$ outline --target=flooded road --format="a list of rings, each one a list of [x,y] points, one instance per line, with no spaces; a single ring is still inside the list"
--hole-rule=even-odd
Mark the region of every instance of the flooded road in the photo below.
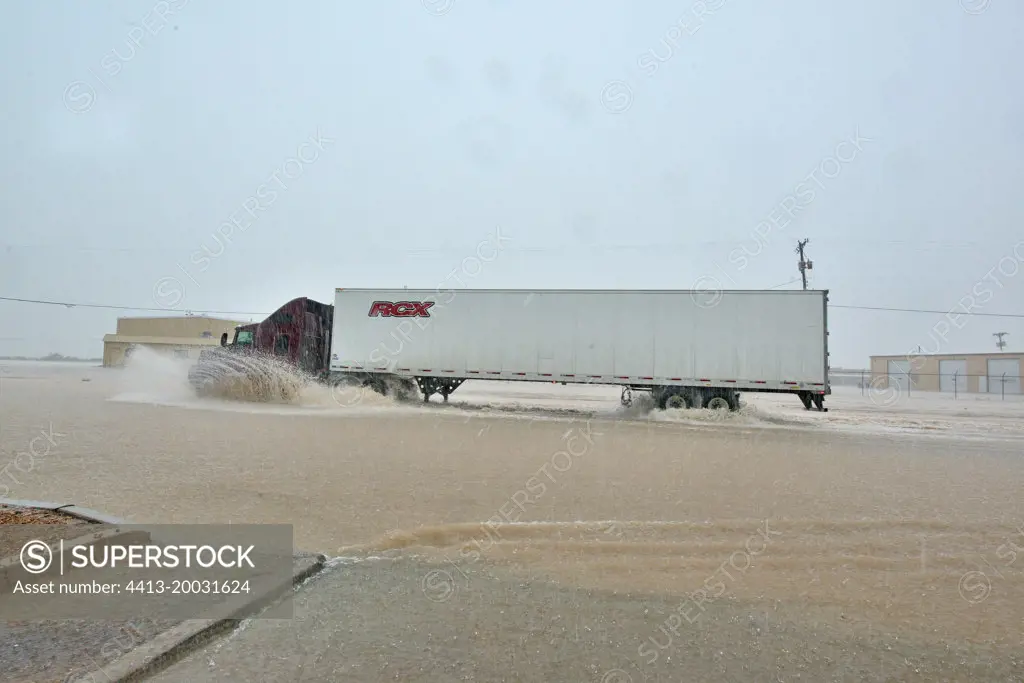
[[[739,415],[652,413],[618,406],[618,390],[596,387],[465,385],[446,407],[397,404],[376,395],[347,395],[311,386],[294,406],[194,399],[184,385],[184,367],[152,358],[147,365],[120,371],[78,365],[8,364],[0,376],[1,466],[15,460],[41,432],[30,467],[8,468],[9,497],[73,502],[141,522],[293,523],[297,547],[339,558],[329,576],[349,615],[362,609],[361,628],[339,624],[349,642],[343,680],[502,680],[590,680],[1020,680],[1024,613],[1024,491],[1023,403],[872,405],[857,394],[834,396],[827,414],[806,413],[795,398],[754,397]],[[292,624],[255,623],[252,629],[302,629],[329,598],[311,596]],[[420,650],[383,655],[399,635]],[[330,646],[322,632],[302,647]],[[427,665],[443,653],[458,666]],[[325,671],[292,680],[333,680]],[[430,632],[452,635],[441,648]],[[236,680],[222,670],[208,680]]]

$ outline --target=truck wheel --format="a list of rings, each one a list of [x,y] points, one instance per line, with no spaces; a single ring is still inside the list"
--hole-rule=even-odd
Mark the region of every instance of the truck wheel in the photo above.
[[[690,407],[685,396],[681,394],[671,394],[666,397],[665,402],[665,408],[677,410],[685,409]]]
[[[737,394],[730,392],[727,394],[722,394],[708,393],[703,396],[703,407],[707,409],[716,410],[729,410],[734,411],[738,409],[738,405]]]
[[[363,387],[370,389],[383,396],[387,396],[389,393],[387,383],[375,378],[369,378],[363,381]]]
[[[668,389],[657,395],[657,407],[662,410],[671,409],[683,409],[692,407],[692,401],[688,395],[679,390]]]
[[[418,389],[414,381],[408,379],[404,379],[399,382],[398,390],[394,393],[396,398],[401,401],[412,401],[416,399],[418,395]]]

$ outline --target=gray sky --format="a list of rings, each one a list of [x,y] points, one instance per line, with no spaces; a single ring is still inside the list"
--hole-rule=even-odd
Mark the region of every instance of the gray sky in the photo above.
[[[310,0],[289,10],[278,3],[126,0],[96,4],[12,3],[0,30],[6,122],[1,133],[0,296],[145,307],[266,312],[299,295],[330,302],[335,287],[437,287],[456,269],[469,287],[547,288],[768,288],[796,278],[796,239],[811,238],[812,287],[831,289],[832,304],[951,310],[963,301],[977,312],[1024,313],[1024,200],[1022,194],[1024,6],[1005,0],[864,0],[853,10],[810,0],[773,4],[734,0],[671,2],[436,0],[359,4]],[[98,357],[121,312],[0,301],[0,355],[63,353]],[[944,316],[832,308],[830,315],[832,364],[862,367],[870,354],[939,348],[931,332]],[[953,318],[941,351],[994,351],[993,331],[1009,331],[1009,350],[1024,348],[1024,319]],[[461,265],[498,227],[508,240],[490,263]]]

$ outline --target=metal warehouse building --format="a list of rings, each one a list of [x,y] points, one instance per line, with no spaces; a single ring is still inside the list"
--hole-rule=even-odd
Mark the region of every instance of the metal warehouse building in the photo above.
[[[871,356],[871,374],[872,386],[878,388],[897,386],[904,390],[1002,394],[1022,394],[1021,368],[1024,352],[991,353],[877,356]]]
[[[103,366],[108,367],[123,366],[131,349],[141,346],[183,358],[196,358],[203,348],[219,345],[221,334],[227,332],[229,339],[233,336],[234,328],[245,323],[221,319],[198,316],[180,317],[134,317],[117,319],[117,333],[104,336]]]

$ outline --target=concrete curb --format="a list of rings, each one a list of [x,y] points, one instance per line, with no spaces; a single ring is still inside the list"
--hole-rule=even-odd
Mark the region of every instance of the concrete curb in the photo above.
[[[93,523],[116,525],[126,525],[130,524],[128,521],[93,510],[75,505],[57,507],[54,511],[69,515]]]
[[[242,623],[242,619],[227,617],[215,619],[188,620],[144,643],[122,657],[92,672],[70,680],[69,682],[90,683],[97,680],[106,683],[127,683],[144,679],[167,668],[191,652],[198,649],[220,636],[235,630]],[[292,589],[322,570],[326,561],[325,555],[296,558],[291,583]],[[244,607],[243,612],[250,608]]]
[[[32,508],[52,511],[69,504],[57,503],[51,503],[43,501],[24,500],[0,498],[0,505],[6,505],[10,506]]]
[[[55,512],[60,512],[87,522],[102,524],[123,525],[131,523],[128,521],[93,510],[68,503],[56,503],[40,501],[0,498],[0,505],[38,509]]]

